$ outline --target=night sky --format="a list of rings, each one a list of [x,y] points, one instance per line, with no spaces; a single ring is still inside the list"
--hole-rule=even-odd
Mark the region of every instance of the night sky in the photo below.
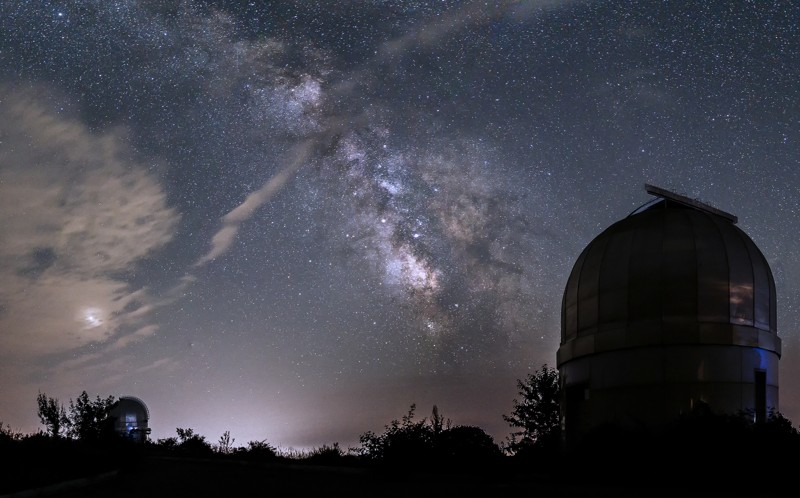
[[[417,406],[417,417],[429,416],[433,405],[456,425],[479,425],[501,443],[511,431],[501,416],[511,412],[517,381],[544,364],[556,366],[562,293],[574,261],[590,239],[652,198],[643,188],[651,183],[731,212],[764,253],[775,275],[783,353],[780,365],[780,412],[800,423],[800,252],[796,241],[800,228],[800,4],[791,2],[327,1],[192,2],[111,0],[0,2],[0,422],[25,433],[39,430],[35,399],[39,390],[66,403],[86,389],[90,396],[138,396],[150,407],[153,439],[175,436],[175,427],[191,428],[214,442],[228,429],[238,446],[258,439],[283,448],[307,448],[338,442],[345,447]]]

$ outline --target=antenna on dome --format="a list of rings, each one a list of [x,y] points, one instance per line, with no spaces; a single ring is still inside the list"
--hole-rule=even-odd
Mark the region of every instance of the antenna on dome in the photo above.
[[[697,200],[648,184],[645,184],[645,188],[646,192],[652,195],[675,202],[722,217],[726,219],[734,224],[738,224],[738,217]]]

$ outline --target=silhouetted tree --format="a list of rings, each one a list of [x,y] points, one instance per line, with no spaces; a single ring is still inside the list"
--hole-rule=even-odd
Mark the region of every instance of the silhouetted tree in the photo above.
[[[560,428],[560,398],[561,394],[558,371],[544,364],[539,370],[528,375],[526,379],[517,381],[520,397],[513,400],[514,407],[511,415],[503,415],[504,420],[512,427],[522,429],[511,434],[510,443],[506,446],[510,452],[515,454],[538,445],[546,445],[558,439]]]
[[[213,453],[213,450],[210,444],[206,441],[205,436],[200,435],[195,433],[193,429],[176,428],[178,439],[177,449],[183,453],[194,455],[209,455]]]
[[[57,398],[48,397],[46,394],[39,392],[37,398],[38,412],[38,416],[41,422],[45,427],[50,436],[55,438],[59,437],[68,431],[69,423],[65,407],[59,402]]]
[[[356,450],[360,455],[368,460],[398,463],[415,461],[420,461],[430,454],[433,446],[434,432],[432,426],[426,423],[426,419],[414,421],[416,405],[412,404],[407,414],[403,416],[401,420],[393,420],[390,424],[386,425],[383,433],[378,435],[371,431],[362,434],[359,439],[361,446]]]
[[[444,420],[444,417],[440,415],[438,409],[437,405],[433,405],[431,419],[430,421],[434,434],[439,434],[445,429],[449,429],[451,425],[450,419]]]
[[[110,411],[115,402],[113,395],[103,399],[96,395],[96,400],[91,400],[85,390],[76,399],[74,403],[70,398],[69,411],[70,434],[75,438],[86,441],[97,440],[106,435],[113,434],[113,420],[110,416]]]
[[[223,454],[229,454],[233,452],[233,443],[235,440],[235,438],[231,438],[230,431],[226,430],[223,434],[219,439],[217,446],[217,452]]]
[[[184,428],[176,428],[176,432],[178,436],[179,443],[182,444],[187,441],[191,439],[197,437],[192,428],[182,429]]]

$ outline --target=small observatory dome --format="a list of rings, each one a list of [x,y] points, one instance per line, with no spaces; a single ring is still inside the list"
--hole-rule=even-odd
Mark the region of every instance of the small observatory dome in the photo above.
[[[141,399],[131,396],[122,396],[117,401],[110,411],[110,415],[115,419],[115,431],[120,434],[137,441],[144,442],[147,438],[151,431],[148,425],[149,419],[149,411],[147,407]]]
[[[599,234],[580,254],[567,281],[562,304],[562,333],[557,362],[563,389],[562,422],[567,441],[607,421],[644,427],[668,422],[702,404],[716,413],[751,412],[756,420],[764,420],[778,405],[778,363],[782,345],[777,335],[775,283],[767,261],[752,240],[736,226],[737,217],[696,201],[647,184],[646,190],[657,197]]]

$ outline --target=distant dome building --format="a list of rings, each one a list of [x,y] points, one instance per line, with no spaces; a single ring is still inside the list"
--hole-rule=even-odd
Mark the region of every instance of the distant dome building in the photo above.
[[[599,234],[580,254],[569,277],[563,297],[561,345],[556,356],[563,391],[562,424],[567,443],[606,422],[638,427],[651,427],[664,424],[702,405],[717,413],[751,412],[756,421],[764,421],[771,410],[778,410],[778,366],[782,343],[777,335],[775,282],[767,261],[751,239],[736,224],[736,217],[691,199],[648,185],[646,191],[657,197]]]
[[[148,425],[149,421],[149,411],[147,407],[141,399],[131,396],[123,396],[119,398],[110,411],[110,416],[115,420],[114,424],[114,428],[117,433],[136,441],[142,442],[146,441],[151,431]]]

